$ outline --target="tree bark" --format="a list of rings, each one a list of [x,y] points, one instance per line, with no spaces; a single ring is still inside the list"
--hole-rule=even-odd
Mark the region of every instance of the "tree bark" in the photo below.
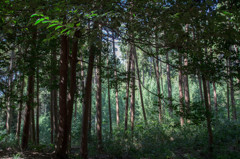
[[[131,127],[132,135],[134,131],[134,127],[135,111],[135,61],[134,54],[136,54],[136,51],[135,46],[131,46],[133,47],[132,51],[133,51],[131,54],[132,58],[131,61],[132,59],[131,66],[131,90],[132,88],[131,93]]]
[[[84,100],[83,116],[82,125],[82,133],[81,148],[80,153],[82,158],[87,159],[88,153],[88,147],[87,149],[88,139],[87,137],[88,133],[88,124],[89,120],[88,118],[89,114],[89,110],[91,97],[92,79],[93,70],[95,54],[97,48],[96,47],[94,43],[92,43],[90,47],[89,54],[89,62],[87,75],[85,91]],[[94,24],[94,28],[98,27],[96,26],[98,25]]]
[[[211,99],[210,88],[211,90],[210,86],[210,82],[209,81],[205,81],[207,82],[207,91],[208,89],[207,93],[208,101],[210,103],[208,103],[210,110],[212,109],[211,106]]]
[[[207,84],[206,80],[203,74],[202,76],[203,85],[204,95],[205,102],[206,116],[207,121],[208,137],[209,137],[208,141],[209,145],[209,148],[210,154],[213,150],[213,146],[212,148],[213,142],[213,137],[211,125],[211,117],[210,113],[211,111],[209,103]]]
[[[168,63],[169,63],[168,51],[166,54],[166,58],[167,64],[166,63],[167,67],[166,65],[167,71],[167,77],[168,91],[168,96],[169,102],[168,103],[170,106],[170,112],[172,115],[173,110],[172,109],[172,90],[171,81],[171,77],[170,70],[171,72],[170,67]]]
[[[202,88],[202,84],[200,75],[198,73],[198,77],[199,87],[201,100],[203,102],[204,101],[203,97]]]
[[[118,91],[118,85],[117,72],[117,68],[116,64],[117,66],[116,60],[117,56],[116,58],[115,47],[115,43],[114,34],[113,36],[113,40],[112,38],[113,42],[113,48],[114,60],[115,68],[114,73],[116,82],[115,87],[115,91],[116,91],[115,95],[116,105],[116,121],[118,128],[119,126],[119,121],[120,123],[119,114],[119,106]]]
[[[180,65],[179,72],[179,94],[180,108],[180,114],[181,112],[180,117],[180,125],[183,126],[184,124],[184,119],[182,114],[184,113],[183,108],[183,98],[182,83],[182,57],[183,56],[179,55],[179,67]]]
[[[111,96],[110,91],[110,84],[109,80],[110,76],[110,71],[108,71],[108,76],[107,80],[108,88],[107,87],[108,93],[108,104],[109,118],[109,126],[110,136],[112,136],[112,122],[111,107],[111,98],[110,94]],[[109,60],[107,57],[107,64],[109,68]]]
[[[36,80],[37,84],[36,88],[37,87],[36,91],[37,105],[36,120],[36,143],[39,144],[39,138],[40,140],[39,135],[39,122],[40,108],[39,92],[39,67],[37,67]]]
[[[56,154],[58,158],[67,158],[67,150],[68,146],[67,144],[68,140],[68,136],[67,113],[68,112],[67,105],[67,87],[68,67],[68,55],[69,51],[68,42],[67,36],[63,35],[61,37],[61,47],[60,66],[60,75],[59,94],[59,118],[58,137],[58,141],[57,145]]]
[[[126,91],[126,96],[125,111],[125,130],[127,130],[128,122],[128,108],[129,102],[128,104],[129,100],[129,87],[130,81],[129,83],[130,79],[130,71],[131,67],[132,55],[132,45],[128,46],[130,47],[128,55],[129,56],[127,69],[128,71],[127,76]]]
[[[227,99],[227,108],[228,120],[230,120],[230,111],[229,104],[230,106],[229,92],[229,81],[228,78],[226,84],[227,82],[227,95],[226,93]],[[227,66],[227,73],[229,76],[229,61],[227,58],[226,62]]]
[[[23,130],[22,138],[22,142],[21,146],[24,151],[28,146],[29,135],[30,127],[31,122],[30,117],[31,110],[33,109],[34,99],[34,81],[35,65],[35,61],[30,61],[29,67],[28,78],[28,91],[27,95],[28,97],[25,110],[25,116]],[[34,28],[32,35],[33,45],[32,43],[32,48],[31,59],[35,59],[36,51],[35,53],[36,48],[37,30]]]
[[[143,97],[142,93],[142,89],[140,79],[141,81],[140,73],[138,65],[138,61],[136,52],[134,52],[136,67],[138,79],[138,82],[140,94],[141,105],[142,107],[143,115],[145,123],[147,124],[147,119],[145,111]]]
[[[214,103],[216,114],[218,111],[218,107],[217,100],[217,96],[216,89],[215,82],[213,82],[213,87],[214,99]]]
[[[186,71],[185,70],[184,77],[184,96],[186,108],[187,112],[189,112],[190,100],[189,91],[188,76]],[[185,55],[184,62],[184,66],[187,67],[188,65],[188,60],[187,55]]]
[[[102,92],[101,81],[101,52],[99,52],[98,59],[98,65],[96,71],[97,71],[96,74],[97,77],[96,78],[97,89],[96,94],[96,106],[97,116],[96,114],[97,120],[97,146],[98,152],[101,152],[102,150],[102,97],[101,90]]]
[[[22,78],[20,93],[19,109],[18,113],[18,117],[17,130],[16,132],[18,144],[20,142],[19,140],[21,128],[21,123],[22,111],[23,107],[22,109],[23,105],[23,93],[25,85],[24,76],[24,74],[22,74],[21,80]]]

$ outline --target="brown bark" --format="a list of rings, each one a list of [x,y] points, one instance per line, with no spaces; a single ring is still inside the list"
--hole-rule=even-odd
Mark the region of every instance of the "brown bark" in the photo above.
[[[168,103],[170,106],[170,113],[172,114],[173,111],[171,105],[172,107],[172,90],[171,81],[171,77],[170,70],[171,72],[170,67],[168,63],[169,63],[168,51],[166,54],[166,59],[167,63],[166,66],[167,64],[166,70],[167,68],[167,77],[168,91],[168,96],[169,102]]]
[[[204,99],[203,98],[202,88],[202,84],[200,75],[198,75],[199,88],[200,92],[201,101],[202,103]]]
[[[217,113],[218,110],[217,97],[216,89],[215,82],[213,82],[213,88],[214,98],[214,102],[215,110]]]
[[[30,118],[31,109],[33,108],[34,94],[34,82],[35,64],[32,60],[29,66],[28,79],[28,86],[27,95],[28,97],[25,110],[25,116],[23,130],[22,139],[22,143],[21,145],[22,149],[26,149],[28,145],[29,136],[30,126],[31,121]],[[32,53],[31,55],[33,60],[35,58],[36,42],[37,36],[37,32],[35,28],[34,28],[32,36],[33,43],[32,46]]]
[[[98,65],[96,71],[97,71],[96,74],[97,77],[96,78],[97,89],[96,94],[96,106],[97,116],[96,114],[97,120],[97,146],[98,152],[101,152],[102,150],[102,97],[101,90],[102,92],[101,79],[101,52],[99,52],[98,59]]]
[[[40,105],[39,94],[39,67],[37,67],[37,71],[36,78],[37,85],[36,88],[37,86],[36,91],[37,105],[36,120],[36,143],[39,144],[39,138],[40,140],[39,135],[39,115],[40,111],[39,113],[40,109]]]
[[[53,144],[53,138],[54,134],[53,133],[54,131],[53,128],[54,130],[53,126],[54,128],[53,124],[54,126],[53,119],[53,90],[51,90],[50,95],[50,120],[51,134],[51,144]],[[53,81],[52,80],[51,78],[51,85]]]
[[[111,107],[111,101],[110,94],[111,96],[110,91],[110,86],[109,77],[107,79],[108,89],[107,87],[108,91],[108,104],[109,118],[109,126],[110,136],[112,136],[112,122]],[[109,60],[107,57],[107,64],[109,67]],[[110,73],[108,70],[108,73],[110,77]]]
[[[61,47],[60,66],[60,75],[59,94],[59,118],[58,137],[58,141],[57,145],[56,154],[58,158],[67,158],[67,150],[68,146],[67,144],[68,140],[68,136],[67,115],[67,111],[68,113],[67,106],[67,89],[68,61],[68,52],[69,54],[68,41],[67,36],[63,35],[61,37]]]
[[[88,131],[88,124],[89,120],[88,118],[89,114],[89,110],[91,97],[92,79],[93,70],[95,54],[97,48],[96,47],[94,43],[92,43],[89,50],[89,62],[87,75],[85,91],[84,100],[83,116],[82,123],[82,133],[81,148],[80,152],[82,158],[87,159],[88,153],[87,145],[88,143],[88,137],[87,139]],[[94,28],[96,28],[96,24],[94,24]]]
[[[131,61],[132,59],[131,66],[131,110],[130,108],[131,114],[131,130],[133,135],[134,127],[135,111],[135,61],[134,54],[136,54],[136,51],[135,46],[131,46],[133,47],[132,51],[133,51],[131,54],[132,58]]]
[[[24,74],[23,73],[21,79],[22,79],[20,91],[20,97],[19,106],[18,115],[17,130],[16,132],[18,144],[19,142],[20,133],[21,125],[22,110],[23,104],[23,93],[25,85],[24,76]]]
[[[129,87],[130,81],[129,83],[130,79],[130,71],[131,67],[132,55],[132,45],[128,46],[130,47],[128,55],[129,56],[127,69],[128,71],[127,76],[126,91],[126,96],[125,111],[125,130],[127,130],[128,122],[128,114],[129,98]]]
[[[12,105],[11,98],[12,88],[13,72],[13,63],[14,55],[14,51],[11,51],[11,56],[9,68],[8,84],[7,97],[7,106],[6,121],[6,129],[8,134],[10,134],[12,118],[12,111],[11,107]]]
[[[183,126],[184,124],[184,119],[182,115],[181,114],[182,114],[184,113],[183,108],[183,98],[182,83],[183,83],[182,80],[182,57],[183,56],[179,55],[179,67],[180,65],[179,72],[179,94],[180,108],[180,113],[181,113],[180,116],[180,125]]]
[[[229,80],[227,80],[227,95],[226,93],[227,99],[227,108],[228,120],[230,120],[230,111],[229,104],[230,106],[229,92]],[[229,76],[229,61],[227,58],[226,62],[227,66],[227,73]]]
[[[190,101],[189,91],[188,76],[186,71],[185,70],[184,77],[184,96],[187,113],[189,111]],[[188,65],[188,60],[187,55],[185,55],[184,62],[184,66],[187,67]]]
[[[210,82],[209,81],[205,81],[207,82],[207,91],[208,103],[210,110],[212,109],[211,106],[211,99],[210,88],[211,90],[210,86]]]
[[[158,104],[159,114],[158,119],[159,117],[159,122],[162,122],[162,109],[161,96],[160,81],[159,76],[159,72],[158,57],[154,63],[154,67],[156,78],[157,85],[158,99]]]
[[[143,97],[142,93],[142,89],[140,80],[141,76],[140,78],[140,73],[138,65],[138,61],[136,52],[134,52],[136,67],[138,79],[139,88],[140,94],[141,105],[142,107],[143,115],[145,123],[147,124],[147,119],[145,111]]]
[[[210,113],[211,111],[209,103],[207,84],[206,80],[203,74],[202,76],[203,86],[204,94],[205,104],[206,114],[207,124],[208,134],[209,140],[208,138],[209,150],[211,154],[213,147],[212,149],[213,141],[213,137],[211,125],[211,117]]]
[[[113,40],[112,38],[113,42],[113,48],[114,60],[115,68],[114,72],[116,83],[115,88],[116,94],[115,92],[116,107],[116,118],[117,126],[119,126],[119,121],[120,123],[119,116],[119,107],[118,92],[118,82],[116,81],[118,81],[117,77],[117,73],[116,58],[115,47],[114,34],[113,36]]]

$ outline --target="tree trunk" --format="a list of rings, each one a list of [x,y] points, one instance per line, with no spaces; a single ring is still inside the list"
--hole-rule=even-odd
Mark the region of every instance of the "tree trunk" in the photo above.
[[[189,91],[188,76],[186,71],[185,70],[184,77],[184,96],[186,108],[187,112],[189,112],[190,100]],[[188,65],[188,60],[187,55],[185,55],[184,62],[184,66],[187,67]]]
[[[199,88],[200,92],[201,101],[202,103],[204,99],[203,99],[202,86],[201,78],[199,74],[198,75]]]
[[[9,68],[8,84],[7,97],[7,111],[6,126],[7,133],[10,134],[12,118],[12,111],[11,107],[12,105],[11,98],[12,88],[13,72],[13,65],[14,55],[14,51],[12,51],[11,54],[11,56]]]
[[[89,114],[89,110],[91,97],[92,79],[93,70],[95,54],[97,48],[96,47],[94,43],[92,43],[90,47],[89,54],[89,62],[87,75],[85,91],[84,100],[83,116],[82,123],[82,133],[81,148],[80,152],[82,158],[87,159],[88,154],[88,150],[87,146],[88,142],[88,124],[89,120],[88,118]],[[96,24],[94,24],[94,28],[96,28]]]
[[[179,94],[180,108],[180,114],[181,112],[180,117],[180,125],[182,126],[184,125],[184,121],[183,114],[184,113],[183,108],[183,98],[182,83],[183,83],[182,80],[182,57],[183,56],[179,55],[179,67],[180,65],[179,72]]]
[[[111,103],[110,94],[111,96],[110,91],[110,84],[109,80],[110,76],[110,72],[108,70],[108,76],[107,81],[108,89],[107,87],[108,93],[108,104],[109,118],[109,126],[110,136],[112,136],[112,118],[111,115],[112,117],[111,112]],[[107,64],[109,68],[109,60],[107,56]]]
[[[172,115],[173,110],[172,109],[172,90],[171,81],[171,77],[170,70],[171,72],[170,67],[168,63],[169,63],[168,51],[166,54],[166,58],[167,64],[166,63],[167,67],[166,65],[167,71],[167,77],[168,91],[168,96],[169,102],[168,103],[170,107],[170,112]]]
[[[50,120],[51,134],[51,144],[53,144],[53,139],[54,133],[53,135],[54,129],[54,128],[53,124],[54,126],[53,121],[53,90],[51,90],[50,95]],[[53,83],[52,77],[51,76],[51,86]]]
[[[230,111],[229,104],[230,106],[229,92],[229,81],[228,78],[226,84],[227,82],[227,95],[226,93],[227,99],[227,108],[228,120],[230,120]],[[227,58],[226,62],[227,66],[227,73],[229,76],[229,61]]]
[[[77,60],[78,44],[78,40],[80,32],[81,31],[76,31],[74,36],[73,43],[72,51],[71,64],[71,75],[70,79],[71,81],[70,86],[70,90],[67,97],[67,133],[66,133],[69,139],[68,141],[65,141],[70,145],[68,145],[70,148],[71,144],[71,139],[70,141],[71,135],[71,129],[72,121],[73,107],[75,96],[77,84],[76,79],[76,68]],[[67,142],[69,141],[69,143]]]
[[[129,102],[128,104],[129,100],[129,90],[130,72],[132,57],[132,45],[128,46],[130,47],[128,55],[129,57],[127,71],[128,69],[127,73],[128,71],[127,76],[126,91],[126,96],[125,111],[125,130],[127,130],[128,122],[128,108]]]
[[[37,100],[37,105],[36,120],[36,143],[39,144],[39,138],[40,140],[39,135],[39,115],[40,111],[39,113],[40,109],[40,105],[39,94],[39,67],[37,67],[36,80],[37,84],[36,88],[37,86],[36,94],[37,98],[36,96]]]
[[[205,103],[206,115],[207,123],[208,135],[209,139],[208,139],[210,155],[213,150],[213,146],[212,148],[213,142],[213,137],[211,125],[211,117],[210,113],[211,111],[209,103],[207,84],[206,80],[203,74],[202,77],[203,85],[204,95]]]
[[[35,63],[34,61],[30,61],[28,77],[28,91],[27,95],[28,97],[25,110],[25,116],[23,130],[22,138],[22,142],[21,146],[24,151],[26,149],[28,145],[29,135],[31,121],[30,118],[31,109],[33,108],[34,96],[34,79],[35,67]],[[36,47],[37,31],[34,27],[34,30],[32,36],[33,43],[32,46],[32,50],[31,59],[35,59],[35,57],[36,51],[35,53]]]
[[[67,105],[67,87],[68,67],[68,55],[69,51],[68,42],[67,36],[63,35],[61,37],[61,47],[60,66],[60,75],[59,94],[59,118],[58,137],[58,141],[57,145],[56,154],[58,158],[67,158],[68,138],[67,112],[68,112]]]
[[[102,97],[101,90],[102,92],[101,83],[101,52],[99,52],[98,59],[98,65],[96,71],[97,71],[96,74],[97,77],[96,78],[97,89],[96,94],[96,108],[97,116],[96,114],[97,120],[97,147],[99,154],[102,150]]]
[[[207,91],[208,89],[207,96],[208,94],[207,98],[208,97],[209,106],[210,110],[212,109],[211,106],[211,99],[210,88],[211,90],[210,86],[210,82],[209,81],[205,81],[207,82]]]
[[[131,90],[132,88],[131,93],[131,130],[133,135],[134,127],[135,111],[135,61],[134,54],[136,54],[136,51],[135,46],[131,46],[133,47],[132,51],[133,51],[131,54],[132,57],[131,61],[132,59],[131,66]]]
[[[141,81],[140,73],[138,65],[138,61],[136,52],[134,52],[136,66],[138,79],[139,88],[140,94],[141,105],[142,107],[143,115],[145,123],[147,124],[147,120],[145,111],[143,97],[142,93],[142,89],[140,79]]]
[[[213,82],[213,86],[214,98],[214,102],[216,114],[218,111],[217,98],[216,89],[215,82]]]
[[[118,92],[118,84],[117,73],[116,58],[115,47],[114,34],[113,36],[113,40],[112,38],[113,42],[113,48],[114,60],[115,68],[114,73],[116,82],[115,87],[115,91],[116,91],[115,95],[116,105],[116,120],[118,128],[119,126],[119,121],[120,123],[119,116],[119,107]]]
[[[156,78],[157,86],[158,98],[158,102],[159,116],[159,122],[162,122],[162,110],[161,95],[160,83],[159,74],[159,68],[158,63],[158,59],[157,57],[156,62],[154,62],[154,67]]]
[[[18,117],[17,130],[16,132],[18,144],[20,142],[19,140],[21,128],[21,123],[22,111],[23,107],[22,109],[23,105],[23,93],[25,85],[24,76],[24,74],[22,74],[21,80],[22,78],[20,93],[19,109],[18,113]]]

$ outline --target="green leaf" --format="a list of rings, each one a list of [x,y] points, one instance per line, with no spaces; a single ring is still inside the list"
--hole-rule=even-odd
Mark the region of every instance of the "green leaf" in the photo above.
[[[46,19],[43,18],[39,19],[36,21],[34,25],[36,25],[41,22],[45,20]]]
[[[232,13],[225,11],[223,11],[224,16],[225,15],[232,16]]]
[[[64,26],[58,26],[54,29],[56,30]]]
[[[67,28],[63,30],[62,29],[61,34],[68,30],[68,28]]]
[[[48,26],[47,29],[51,27],[58,25],[56,24],[52,24]]]
[[[31,15],[31,18],[35,16],[39,16],[38,15],[36,12],[35,14]]]
[[[44,21],[42,22],[43,24],[48,23],[52,21]]]

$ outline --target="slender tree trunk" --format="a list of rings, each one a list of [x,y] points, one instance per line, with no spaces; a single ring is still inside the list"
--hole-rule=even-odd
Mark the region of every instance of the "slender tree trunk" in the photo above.
[[[217,96],[216,89],[215,82],[213,82],[213,86],[214,98],[214,102],[216,114],[218,111],[218,107],[217,100]]]
[[[96,114],[97,120],[97,146],[98,152],[101,152],[102,150],[102,97],[101,90],[102,92],[101,83],[101,53],[99,53],[98,58],[98,65],[96,71],[97,71],[96,74],[97,77],[96,78],[97,89],[96,94],[97,92],[96,97],[96,106],[97,116]]]
[[[229,81],[227,78],[227,95],[226,93],[227,99],[227,108],[228,120],[230,120],[230,111],[229,104],[230,106],[229,92]],[[229,60],[228,59],[226,60],[227,66],[227,73],[229,76]]]
[[[184,96],[186,108],[187,112],[189,112],[190,100],[189,91],[188,76],[186,71],[185,70],[184,79]],[[187,55],[185,55],[184,62],[184,66],[187,67],[188,65],[188,60]]]
[[[39,117],[40,111],[39,113],[40,109],[40,105],[39,94],[39,67],[37,67],[36,80],[37,84],[36,88],[37,87],[36,93],[38,94],[36,94],[37,98],[36,96],[37,100],[37,105],[36,120],[36,143],[39,144],[39,138],[40,140],[39,135]]]
[[[171,72],[170,67],[168,63],[169,63],[168,51],[166,54],[166,58],[167,64],[166,63],[167,67],[167,79],[168,89],[168,93],[169,103],[168,103],[170,106],[170,112],[172,115],[173,110],[172,109],[172,90],[171,81],[171,77],[170,70]]]
[[[20,136],[21,122],[22,111],[23,107],[22,109],[23,105],[23,93],[25,85],[24,76],[24,74],[22,74],[21,80],[22,78],[20,93],[19,109],[18,113],[18,117],[17,130],[16,132],[18,144],[20,142],[19,139]]]
[[[135,46],[131,46],[133,47],[132,51],[133,51],[131,54],[132,58],[131,61],[132,59],[131,66],[131,90],[132,88],[131,93],[131,127],[132,135],[134,131],[134,127],[135,111],[135,61],[134,54],[136,54],[136,51]]]
[[[213,146],[213,137],[211,125],[211,117],[210,113],[211,111],[209,103],[207,84],[206,80],[204,76],[205,75],[202,75],[203,87],[204,92],[205,106],[206,112],[207,126],[208,132],[209,142],[208,140],[209,144],[209,148],[210,154],[213,150],[211,149],[213,149],[212,144]]]
[[[202,86],[201,78],[199,74],[198,73],[198,77],[199,87],[201,100],[203,103],[204,98],[203,100]]]
[[[234,89],[233,85],[234,87],[233,81],[233,77],[230,76],[230,94],[231,98],[232,112],[232,116],[233,120],[237,120],[236,106],[235,103],[234,93]],[[231,67],[231,62],[230,65]]]
[[[71,129],[72,121],[73,107],[75,96],[77,84],[76,77],[76,68],[77,60],[78,44],[78,40],[80,32],[81,31],[76,31],[74,36],[73,43],[72,51],[71,64],[71,76],[70,90],[67,96],[67,128],[66,132],[67,130],[68,141],[66,141],[69,145],[67,146],[71,147]],[[68,142],[69,140],[69,144]]]
[[[50,95],[50,120],[51,134],[51,144],[53,144],[53,138],[54,134],[53,133],[54,131],[53,128],[54,130],[53,126],[54,128],[53,124],[54,126],[53,119],[53,90],[51,90]],[[51,78],[51,85],[53,83],[52,76]]]
[[[211,97],[210,88],[211,90],[210,86],[210,82],[209,81],[205,81],[207,82],[207,86],[208,94],[207,92],[209,105],[210,111],[212,109],[211,106]]]
[[[184,113],[183,108],[183,98],[182,83],[183,83],[182,80],[183,80],[182,73],[182,57],[183,56],[179,55],[179,67],[180,65],[179,72],[179,94],[180,108],[180,114],[181,112],[180,117],[180,123],[182,127],[184,124],[184,119],[182,114]]]
[[[58,137],[58,141],[57,145],[56,154],[58,158],[67,158],[68,138],[68,133],[67,128],[68,130],[67,115],[68,110],[67,107],[67,87],[68,67],[68,55],[69,51],[68,42],[67,36],[63,35],[61,37],[61,47],[60,66],[60,75],[59,94],[59,118]]]
[[[36,140],[35,133],[36,135],[35,131],[36,133],[35,128],[35,115],[34,108],[32,108],[31,112],[32,116],[31,114],[32,129],[32,140],[34,144],[36,144]]]
[[[158,104],[159,114],[158,119],[159,117],[159,122],[162,122],[162,110],[161,95],[160,83],[159,74],[159,68],[158,63],[158,59],[157,57],[156,62],[154,62],[154,67],[156,78],[157,85],[158,99]]]
[[[108,76],[107,80],[108,88],[107,87],[108,91],[108,104],[109,118],[109,126],[110,136],[112,136],[112,118],[111,115],[112,117],[111,112],[111,103],[110,94],[111,96],[110,91],[110,84],[109,80],[110,76],[109,78],[110,74],[110,71],[108,71]],[[109,68],[109,60],[107,57],[107,64]]]
[[[11,57],[10,61],[9,70],[10,74],[9,72],[8,83],[7,99],[7,112],[6,127],[7,133],[10,134],[11,127],[12,113],[11,104],[12,106],[11,98],[12,88],[13,72],[13,63],[14,55],[14,51],[11,52]]]
[[[119,121],[120,123],[119,116],[119,107],[118,92],[118,86],[117,71],[116,60],[117,56],[116,58],[115,47],[115,43],[114,34],[113,36],[113,40],[112,38],[113,42],[113,48],[114,60],[115,68],[114,73],[116,82],[115,87],[115,91],[116,91],[115,95],[116,105],[116,118],[117,126],[119,126]]]
[[[143,97],[142,93],[142,89],[140,79],[141,81],[140,73],[138,65],[138,61],[136,52],[134,52],[136,67],[138,79],[139,88],[140,94],[141,105],[142,107],[143,115],[145,123],[147,124],[147,119],[145,111]]]
[[[31,109],[33,108],[34,98],[34,80],[35,66],[35,62],[33,61],[31,61],[31,64],[29,66],[28,83],[28,91],[27,95],[28,97],[25,110],[25,116],[23,130],[22,138],[22,142],[21,146],[24,150],[26,149],[28,145],[29,135],[31,121],[30,118]],[[34,30],[32,36],[33,43],[32,46],[32,55],[31,53],[32,58],[30,59],[34,59],[35,57],[36,43],[37,35],[37,31],[34,27]]]
[[[89,60],[88,71],[87,75],[85,91],[84,100],[83,118],[82,123],[82,133],[81,148],[80,152],[82,158],[87,159],[88,154],[88,150],[87,146],[88,142],[88,133],[89,111],[91,97],[92,79],[93,70],[95,54],[97,48],[96,48],[95,44],[92,43],[90,47],[89,54]],[[94,24],[94,28],[96,28],[96,24]]]
[[[132,57],[132,45],[128,46],[130,47],[129,56],[128,54],[129,58],[128,63],[128,68],[127,66],[128,70],[127,77],[126,92],[126,96],[125,111],[125,130],[127,130],[128,120],[128,108],[129,102],[128,104],[129,100],[129,90],[130,72]]]

